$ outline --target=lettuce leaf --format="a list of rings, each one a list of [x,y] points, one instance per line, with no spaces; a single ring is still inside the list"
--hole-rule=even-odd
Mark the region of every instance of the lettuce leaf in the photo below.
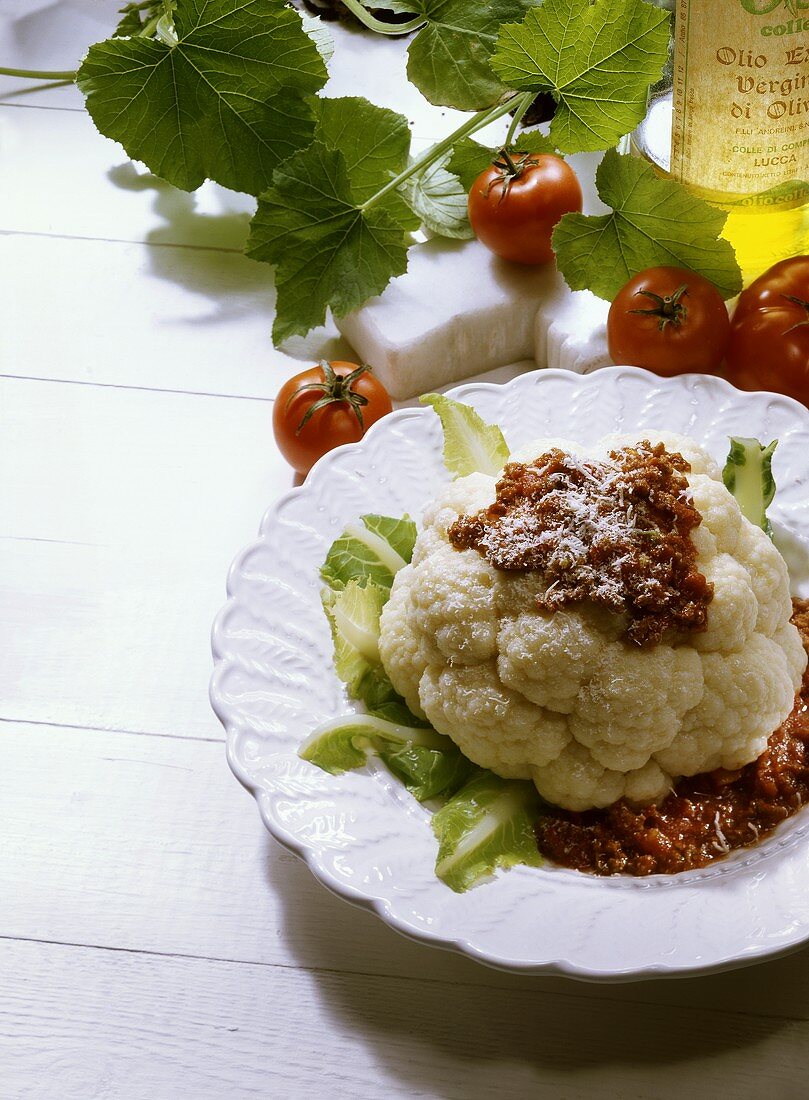
[[[772,538],[772,525],[766,515],[766,510],[774,499],[776,488],[771,466],[773,456],[779,441],[775,440],[765,446],[756,439],[743,437],[730,437],[730,453],[723,470],[723,483],[736,499],[744,516],[752,523],[760,527]]]
[[[481,880],[492,875],[497,868],[508,868],[518,864],[537,866],[543,862],[534,836],[534,824],[540,815],[542,803],[533,784],[527,781],[505,780],[489,772],[482,771],[463,787],[432,817],[432,826],[439,843],[436,865],[436,875],[456,892],[463,892]]]
[[[436,394],[425,394],[420,399],[421,403],[431,406],[439,416],[444,433],[444,461],[448,471],[458,477],[476,472],[497,475],[508,460],[509,452],[500,428],[495,425],[487,425],[473,408],[444,396]]]
[[[356,714],[331,720],[317,727],[301,746],[299,752],[300,757],[313,763],[335,775],[359,767],[366,763],[368,750],[379,751],[386,748],[397,750],[418,747],[436,751],[454,747],[450,739],[439,735],[430,727],[401,725],[372,714]]]
[[[452,794],[466,782],[475,769],[449,738],[439,735],[428,725],[422,724],[398,704],[393,704],[403,710],[408,723],[391,722],[378,713],[345,716],[325,723],[313,731],[300,748],[299,756],[334,775],[361,767],[366,763],[369,751],[378,754],[389,769],[419,801]]]
[[[322,596],[324,610],[330,624],[334,646],[334,662],[337,675],[346,685],[350,698],[361,698],[363,680],[370,674],[382,668],[378,647],[381,611],[388,597],[388,591],[371,582],[361,583],[353,578],[342,590],[326,590]]]
[[[364,766],[372,751],[417,800],[449,799],[433,817],[433,828],[439,843],[436,873],[452,890],[463,891],[495,871],[519,863],[535,865],[541,862],[532,829],[542,803],[532,783],[504,780],[480,768],[463,755],[452,739],[438,733],[428,722],[413,715],[395,691],[379,658],[380,614],[389,597],[393,575],[411,558],[416,531],[413,521],[366,514],[358,524],[349,526],[331,548],[321,572],[332,587],[323,592],[323,606],[331,627],[336,673],[347,686],[349,696],[364,703],[369,713],[347,715],[326,722],[312,732],[299,749],[300,757],[335,775]],[[509,455],[498,429],[486,426],[473,410],[450,399],[429,395],[443,410],[451,433],[457,430],[473,439],[459,444],[462,456],[487,456],[486,462],[499,468]]]
[[[465,784],[478,769],[451,742],[448,747],[438,750],[419,745],[409,745],[397,751],[380,750],[380,757],[395,777],[399,779],[410,793],[420,802],[441,797],[449,797]]]
[[[361,522],[349,524],[338,539],[332,544],[321,570],[321,577],[333,589],[343,588],[351,580],[370,580],[381,588],[389,590],[396,572],[410,561],[417,533],[415,524],[407,515],[400,519],[375,515],[361,516]]]

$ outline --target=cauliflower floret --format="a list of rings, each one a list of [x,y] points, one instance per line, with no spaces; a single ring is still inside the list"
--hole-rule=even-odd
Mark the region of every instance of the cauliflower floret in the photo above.
[[[533,769],[532,776],[539,792],[547,801],[575,811],[606,807],[624,796],[642,804],[655,800],[671,781],[656,762],[650,761],[641,768],[629,772],[605,768],[578,742],[572,741],[559,756],[546,767]]]
[[[391,681],[412,709],[454,740],[473,762],[510,778],[532,778],[545,799],[574,810],[606,806],[622,797],[639,804],[663,797],[678,777],[720,767],[737,768],[761,755],[769,735],[789,713],[807,660],[799,636],[789,621],[791,607],[786,566],[769,538],[743,517],[737,503],[722,483],[716,462],[693,441],[672,434],[643,432],[643,436],[685,456],[693,468],[686,478],[703,523],[692,532],[698,568],[715,587],[704,633],[668,634],[661,644],[644,650],[625,641],[626,618],[586,601],[550,613],[537,605],[547,586],[539,573],[498,571],[475,550],[454,550],[447,531],[458,516],[477,512],[495,501],[497,478],[478,474],[456,480],[427,508],[411,564],[396,575],[390,600],[382,615],[380,652]],[[613,435],[588,448],[560,439],[541,439],[513,455],[513,461],[530,461],[552,448],[602,462],[610,451],[638,443],[636,436]]]
[[[652,649],[639,650],[617,641],[607,648],[592,679],[579,695],[569,722],[571,732],[578,742],[588,748],[595,759],[604,766],[622,771],[630,771],[643,767],[655,753],[669,745],[681,727],[684,715],[700,701],[704,689],[702,668],[698,654],[688,646],[673,647],[660,645]],[[627,700],[631,700],[631,709],[627,710]]]
[[[749,570],[751,587],[758,604],[757,630],[769,636],[776,633],[780,625],[790,616],[791,606],[788,571],[785,561],[765,532],[746,522],[740,535],[737,551],[744,559]]]
[[[415,617],[407,578],[414,575],[414,567],[410,564],[399,573],[405,581],[394,585],[391,595],[382,612],[380,650],[387,673],[411,711],[422,719],[426,717],[420,703],[419,683],[424,670],[430,663],[432,652],[429,648],[430,638],[421,632],[413,629],[411,625]],[[440,655],[434,659],[440,664]]]
[[[503,683],[520,692],[535,705],[568,714],[573,710],[577,696],[596,666],[610,639],[610,633],[617,637],[621,629],[621,620],[614,615],[615,623],[610,623],[608,614],[597,615],[597,608],[573,611],[565,609],[553,614],[532,608],[530,595],[520,601],[521,613],[502,618],[498,639],[498,672]],[[559,678],[558,669],[566,665],[569,673],[565,678]]]
[[[557,757],[571,738],[563,717],[544,712],[518,693],[503,686],[493,661],[472,667],[450,668],[426,667],[420,682],[419,695],[425,714],[437,730],[452,729],[455,742],[469,758],[507,778],[531,778],[532,768],[541,767]],[[508,737],[503,737],[503,730],[509,730]]]
[[[495,569],[475,551],[456,552],[447,542],[441,542],[420,567],[414,568],[410,592],[412,605],[418,616],[430,651],[455,664],[476,664],[496,656],[498,622],[492,596],[496,580]]]

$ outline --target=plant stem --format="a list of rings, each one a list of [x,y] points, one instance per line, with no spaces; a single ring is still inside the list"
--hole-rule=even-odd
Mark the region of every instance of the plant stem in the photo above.
[[[500,152],[506,163],[506,167],[510,176],[513,177],[520,175],[520,170],[509,153],[507,148],[505,145]]]
[[[419,16],[408,22],[397,24],[388,24],[377,19],[357,0],[343,0],[344,4],[363,25],[374,32],[386,35],[400,35],[409,33],[416,30],[425,25],[426,20]]]
[[[534,92],[528,92],[523,94],[522,101],[517,108],[514,114],[505,139],[504,147],[507,148],[512,144],[517,128],[533,102],[534,96]]]
[[[152,36],[159,23],[163,16],[162,10],[151,17],[143,26],[141,30],[137,33],[137,37],[141,37],[148,38]]]
[[[33,70],[4,67],[0,67],[0,75],[4,75],[28,79],[37,79],[45,81],[74,81],[77,75],[77,71],[51,71]]]
[[[447,137],[434,145],[382,188],[363,203],[358,209],[363,213],[392,191],[397,189],[402,183],[428,166],[453,147],[457,141],[473,133],[508,113],[514,98],[513,96],[505,101],[483,111],[478,112]]]

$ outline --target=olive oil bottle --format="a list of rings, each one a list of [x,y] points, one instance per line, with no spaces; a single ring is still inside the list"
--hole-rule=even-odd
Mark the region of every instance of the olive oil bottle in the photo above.
[[[778,260],[793,255],[809,253],[809,0],[652,0],[672,12],[672,44],[670,60],[663,81],[652,90],[646,118],[631,137],[631,151],[648,159],[660,175],[675,178],[699,196],[729,213],[723,235],[734,245],[746,282]]]

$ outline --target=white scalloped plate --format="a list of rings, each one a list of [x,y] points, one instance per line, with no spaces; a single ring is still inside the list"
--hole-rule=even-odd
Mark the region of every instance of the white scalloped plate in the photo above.
[[[802,813],[757,848],[742,851],[708,870],[666,877],[597,879],[557,867],[515,868],[460,896],[434,876],[435,845],[427,812],[380,768],[334,777],[297,758],[296,747],[317,723],[351,709],[333,672],[329,631],[320,606],[318,569],[330,544],[347,522],[366,512],[416,515],[448,476],[441,460],[441,430],[431,409],[408,409],[394,413],[372,427],[362,442],[332,451],[317,464],[303,486],[283,496],[265,515],[258,540],[238,554],[229,574],[229,600],[214,623],[211,701],[227,732],[228,759],[236,776],[254,795],[267,828],[281,843],[303,858],[319,881],[346,899],[370,909],[403,934],[506,969],[608,981],[689,974],[743,965],[794,949],[809,938],[809,816]],[[474,406],[487,421],[500,424],[512,449],[543,435],[568,436],[587,443],[615,430],[665,429],[691,435],[723,461],[729,434],[780,440],[775,462],[779,488],[772,514],[794,573],[809,581],[809,412],[790,399],[766,393],[741,393],[720,379],[697,375],[665,380],[636,369],[618,367],[583,376],[560,370],[534,371],[505,385],[473,384],[457,387],[451,395]]]

